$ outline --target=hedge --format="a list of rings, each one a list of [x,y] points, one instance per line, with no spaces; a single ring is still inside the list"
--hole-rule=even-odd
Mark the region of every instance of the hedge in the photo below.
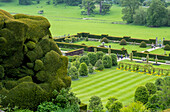
[[[71,56],[76,55],[78,55],[83,54],[84,50],[84,48],[79,48],[81,49],[78,49],[66,52],[65,54],[66,56],[71,55]]]

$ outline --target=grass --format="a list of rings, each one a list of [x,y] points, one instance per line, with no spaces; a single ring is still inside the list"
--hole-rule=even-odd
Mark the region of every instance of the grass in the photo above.
[[[124,106],[129,104],[129,103],[133,101],[134,97],[134,94],[136,89],[139,85],[143,85],[151,81],[151,82],[155,81],[158,77],[156,76],[152,76],[143,74],[139,74],[134,72],[130,72],[121,70],[116,70],[115,66],[114,68],[110,69],[105,69],[104,71],[98,72],[95,74],[90,75],[87,77],[80,77],[80,79],[75,81],[72,81],[72,91],[76,93],[83,103],[89,104],[89,101],[90,97],[95,95],[100,97],[104,106],[106,105],[107,100],[110,96],[114,96],[116,97],[122,102]]]
[[[119,45],[119,43],[106,43],[104,44],[108,46],[111,45],[111,48],[116,49],[120,49],[124,47],[126,50],[127,48],[128,53],[132,52],[132,50],[143,51],[148,50],[146,49],[152,48],[150,46],[146,48],[140,48],[139,45]],[[81,42],[76,42],[76,44],[80,44],[85,43],[85,45],[89,45],[90,46],[91,45],[96,46],[103,45],[99,42],[93,41],[79,41]]]
[[[162,64],[158,66],[159,65],[154,65],[150,64],[155,68],[161,68],[166,69],[170,69],[170,65]],[[123,60],[120,62],[124,62],[133,64],[146,65],[146,61],[143,63],[138,63],[134,61],[132,62],[129,60]]]
[[[157,54],[164,55],[165,51],[162,47],[161,49],[157,49],[150,52],[150,53],[155,54]],[[166,54],[169,55],[170,53],[170,51],[166,51]]]
[[[51,31],[53,36],[57,36],[67,34],[75,34],[78,32],[89,32],[93,34],[108,34],[112,36],[130,36],[133,38],[141,38],[145,39],[154,38],[158,37],[159,39],[164,37],[168,40],[170,40],[170,27],[166,27],[152,28],[144,26],[131,25],[121,24],[110,24],[113,22],[118,21],[122,21],[121,16],[122,18],[121,10],[122,8],[118,6],[114,5],[111,9],[110,14],[104,16],[100,15],[95,15],[95,17],[90,16],[92,17],[82,15],[79,13],[83,10],[78,7],[70,6],[66,6],[66,9],[64,4],[55,6],[51,5],[46,5],[45,0],[41,1],[41,3],[39,4],[23,6],[24,5],[18,5],[17,0],[13,1],[15,2],[7,3],[2,3],[1,1],[0,6],[1,4],[0,8],[10,12],[11,13],[23,13],[33,15],[40,15],[36,13],[38,12],[38,11],[43,9],[45,13],[42,16],[46,17],[50,22],[51,24]],[[82,20],[82,18],[91,18],[91,20]],[[42,8],[40,7],[43,6]]]

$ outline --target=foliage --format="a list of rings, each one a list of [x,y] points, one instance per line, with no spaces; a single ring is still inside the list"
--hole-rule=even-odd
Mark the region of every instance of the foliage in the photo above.
[[[100,58],[96,63],[95,66],[97,70],[103,70],[104,68],[103,62]]]
[[[159,0],[153,0],[149,8],[148,9],[147,14],[148,12],[147,17],[147,25],[153,27],[157,27],[161,26],[165,24],[164,22],[166,17],[167,11],[167,10],[164,4]]]
[[[136,89],[135,93],[135,97],[134,101],[139,101],[143,103],[144,104],[146,104],[148,101],[149,95],[147,90],[146,87],[142,86],[140,86]]]
[[[105,36],[103,39],[102,37],[101,44],[103,42],[108,43],[109,41]]]
[[[149,95],[155,94],[157,90],[157,89],[154,83],[150,82],[146,83],[145,85],[149,93]]]
[[[22,5],[31,5],[32,4],[32,0],[19,0],[19,4]]]
[[[0,65],[0,78],[1,80],[4,76],[4,67]]]
[[[82,4],[84,8],[87,12],[87,16],[88,15],[92,14],[95,8],[95,2],[91,0],[82,0]]]
[[[90,64],[89,63],[88,69],[89,73],[93,73],[94,71],[93,66]]]
[[[82,62],[86,63],[87,67],[89,64],[89,57],[87,55],[83,55],[80,59],[80,63],[84,63]]]
[[[104,54],[102,51],[98,51],[96,54],[97,60],[102,59],[102,58]]]
[[[146,44],[143,40],[140,44],[140,47],[145,48],[148,46]]]
[[[86,55],[89,57],[89,62],[94,66],[97,61],[97,57],[96,53],[92,52],[90,52]]]
[[[147,108],[144,106],[146,105],[144,105],[140,102],[134,102],[132,103],[126,107],[123,107],[121,110],[121,112],[147,112]]]
[[[81,63],[80,66],[79,71],[79,75],[82,76],[88,76],[88,71],[86,63]]]
[[[120,41],[120,45],[126,45],[127,43],[125,39],[123,39]]]
[[[89,109],[92,110],[94,111],[92,112],[102,112],[103,108],[102,102],[100,97],[96,96],[92,96],[89,101]]]
[[[130,60],[133,61],[133,52],[131,52],[130,55]]]
[[[144,9],[140,8],[135,11],[136,12],[133,16],[133,21],[134,19],[133,23],[139,25],[145,25],[146,23],[146,19],[147,13]]]
[[[70,6],[77,6],[82,3],[82,0],[64,0],[65,3]]]
[[[168,44],[166,44],[164,48],[164,50],[165,50],[169,51],[170,49],[170,45]]]
[[[78,70],[75,66],[71,66],[69,70],[68,71],[68,75],[71,76],[72,80],[74,80],[78,79]]]
[[[112,60],[110,55],[104,55],[102,59],[103,63],[103,66],[106,68],[111,68],[112,64]]]
[[[113,54],[110,54],[112,61],[112,66],[116,66],[117,64],[117,55],[112,53]]]
[[[77,60],[73,62],[72,61],[72,65],[76,67],[78,69],[79,69],[80,63],[80,62],[81,61]]]
[[[38,112],[44,112],[57,111],[58,106],[53,103],[54,102],[48,102],[46,101],[42,103],[38,106],[37,111]]]

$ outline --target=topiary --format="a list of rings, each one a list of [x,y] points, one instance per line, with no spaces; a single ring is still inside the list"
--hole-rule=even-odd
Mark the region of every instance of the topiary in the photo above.
[[[104,55],[102,59],[103,63],[103,66],[106,68],[111,68],[112,64],[112,61],[111,56],[107,55]]]
[[[103,63],[101,59],[100,59],[96,62],[95,66],[97,70],[103,70],[104,68]]]
[[[1,80],[4,76],[4,67],[0,65],[0,78]]]
[[[78,79],[78,70],[75,66],[71,66],[71,67],[68,71],[68,75],[71,76],[71,79],[74,80]]]
[[[125,39],[123,39],[120,41],[120,45],[126,45],[127,43]]]
[[[102,42],[109,43],[109,41],[105,36],[103,39],[102,37],[101,44]]]
[[[96,54],[97,60],[101,59],[101,61],[104,54],[102,51],[98,51]]]
[[[77,60],[73,62],[72,61],[72,65],[76,67],[78,69],[79,69],[80,63],[80,62],[81,61]]]
[[[43,69],[44,65],[42,61],[38,59],[38,60],[35,61],[34,71],[35,69],[35,71],[39,71],[39,70]]]
[[[89,73],[93,73],[94,71],[93,66],[90,64],[89,63],[88,69]]]
[[[140,44],[140,47],[145,48],[148,46],[146,44],[143,40]]]
[[[89,109],[92,110],[94,111],[92,112],[102,112],[103,111],[103,107],[102,102],[100,97],[96,96],[92,96],[89,101]]]
[[[170,45],[168,44],[166,44],[164,48],[164,50],[170,50]]]
[[[97,58],[96,53],[92,52],[90,52],[86,55],[89,57],[89,62],[94,66],[97,61]]]
[[[145,85],[149,93],[149,95],[155,94],[157,90],[157,89],[154,83],[150,82],[146,83]]]
[[[27,48],[29,48],[31,50],[35,48],[36,44],[36,43],[32,41],[28,41],[26,44]]]
[[[87,67],[89,64],[89,57],[86,55],[82,56],[80,59],[80,63],[84,63],[82,62],[86,63]]]
[[[109,55],[111,56],[112,62],[112,66],[116,66],[117,64],[117,56],[118,55],[114,54]]]
[[[79,75],[82,76],[88,76],[88,71],[86,63],[81,63],[80,66],[79,71]]]

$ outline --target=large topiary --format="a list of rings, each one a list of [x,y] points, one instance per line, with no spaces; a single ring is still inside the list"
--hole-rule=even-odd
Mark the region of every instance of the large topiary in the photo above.
[[[90,52],[86,55],[89,57],[89,62],[94,66],[97,61],[97,58],[96,53],[92,52]]]
[[[157,90],[157,88],[155,84],[151,82],[149,82],[145,84],[146,87],[149,93],[149,95],[155,94]]]
[[[96,54],[97,58],[97,60],[101,59],[101,61],[104,54],[102,51],[98,51]]]
[[[170,45],[166,44],[164,48],[164,50],[170,50]]]
[[[70,87],[71,83],[71,78],[67,74],[67,70],[68,58],[62,55],[62,54],[55,42],[52,39],[50,31],[49,32],[50,25],[47,19],[43,17],[39,16],[32,16],[21,14],[12,15],[5,11],[0,9],[0,74],[1,82],[0,80],[1,85],[0,94],[7,96],[2,102],[3,106],[11,105],[9,106],[17,106],[20,108],[26,108],[34,110],[38,104],[52,97],[52,91],[55,89],[59,91],[62,88]]]
[[[79,75],[82,76],[88,76],[88,69],[86,63],[81,63],[80,66],[79,71]]]
[[[82,62],[86,63],[87,67],[89,64],[89,57],[86,55],[82,56],[80,59],[80,63],[84,63]]]
[[[109,41],[105,36],[103,39],[102,37],[101,44],[102,42],[109,43]]]
[[[74,80],[78,79],[78,70],[75,66],[71,66],[68,72],[69,76],[72,76],[70,77]]]
[[[104,69],[103,62],[100,58],[96,63],[95,66],[97,70],[103,70]]]
[[[143,40],[140,44],[140,47],[145,48],[148,46],[146,44]]]
[[[107,68],[111,68],[112,64],[112,60],[110,55],[104,55],[102,59],[104,67]]]
[[[127,43],[125,39],[123,39],[120,41],[120,45],[126,45]]]
[[[114,54],[109,55],[111,56],[112,62],[112,66],[116,66],[117,64],[117,56],[118,55]]]

